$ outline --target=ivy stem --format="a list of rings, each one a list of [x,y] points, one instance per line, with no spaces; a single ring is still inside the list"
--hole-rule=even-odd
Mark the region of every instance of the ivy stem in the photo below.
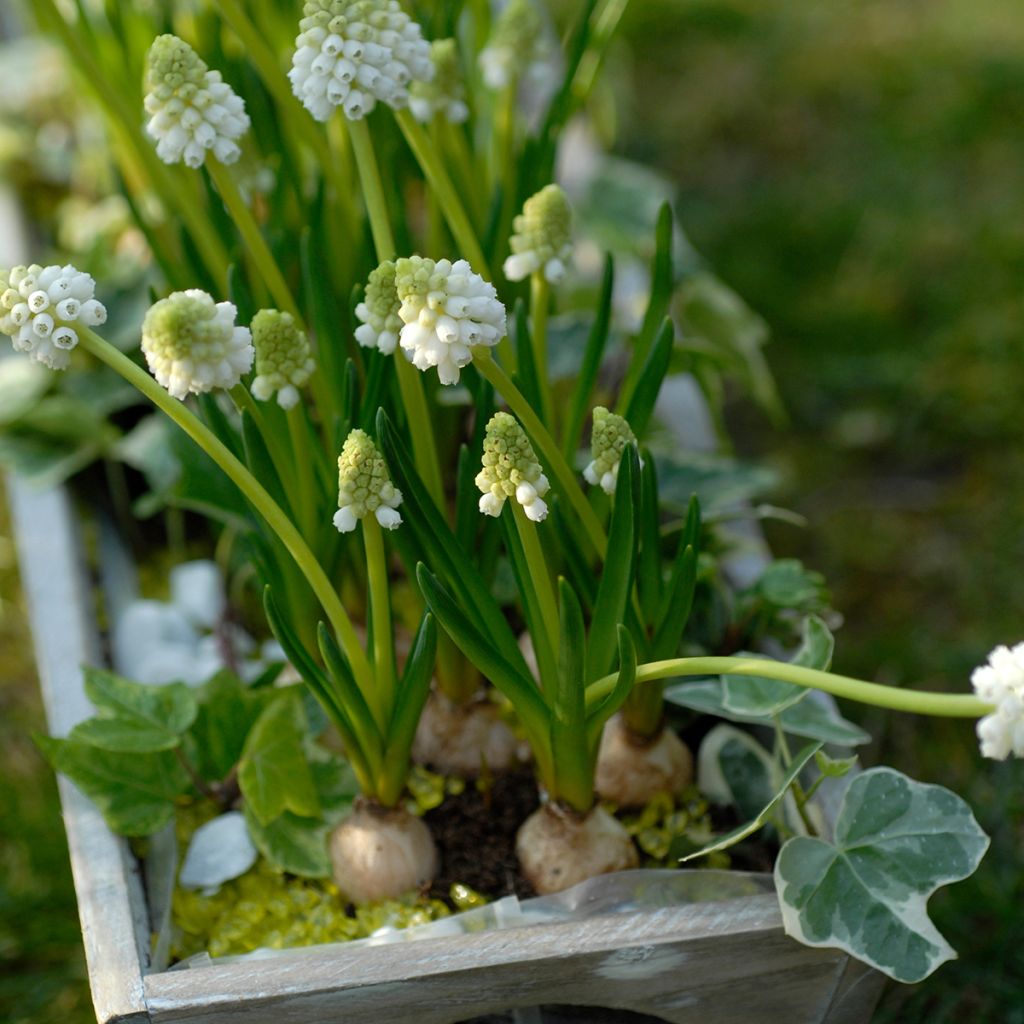
[[[795,804],[801,820],[809,835],[816,836],[817,831],[808,814],[805,805],[807,800],[797,774],[791,782],[790,787],[793,792]],[[784,770],[788,771],[792,762],[792,757],[782,724],[778,715],[773,715],[773,722],[777,746]],[[780,816],[784,819],[784,812],[780,809]]]
[[[531,293],[530,308],[532,316],[532,328],[530,335],[541,398],[543,418],[552,434],[555,429],[553,405],[549,372],[547,336],[548,311],[550,292],[548,282],[542,269],[532,273],[530,283]]]
[[[382,530],[374,514],[369,512],[362,520],[363,536],[367,565],[373,645],[373,663],[376,685],[369,701],[382,736],[387,737],[397,686],[392,629],[388,574]]]
[[[301,326],[302,320],[298,307],[286,282],[248,206],[242,197],[234,178],[228,169],[215,159],[209,159],[205,165],[241,236],[252,259],[278,307],[292,314]]]
[[[679,677],[739,675],[769,678],[823,691],[839,697],[882,708],[939,717],[978,718],[993,712],[993,706],[970,694],[950,694],[909,690],[870,682],[773,660],[732,657],[692,657],[647,663],[637,668],[636,683]],[[587,690],[587,703],[591,708],[613,690],[618,675],[610,674],[592,683]]]
[[[444,493],[435,437],[428,410],[422,376],[399,351],[395,356],[396,371],[404,409],[408,418],[416,468],[439,509],[444,511]],[[394,258],[396,251],[382,181],[369,130],[364,120],[348,122],[349,134],[362,187],[378,260],[382,262]]]
[[[473,364],[481,375],[492,384],[524,427],[558,484],[561,494],[574,508],[595,553],[603,560],[607,547],[607,539],[599,520],[579,485],[574,474],[550,433],[545,427],[530,404],[485,348],[478,347],[473,350]]]
[[[130,383],[181,428],[221,468],[253,506],[289,552],[323,607],[360,687],[369,699],[374,687],[373,672],[356,632],[332,584],[291,520],[247,469],[207,427],[181,402],[173,398],[151,377],[130,359],[88,328],[81,326],[78,331],[82,348],[99,359]]]

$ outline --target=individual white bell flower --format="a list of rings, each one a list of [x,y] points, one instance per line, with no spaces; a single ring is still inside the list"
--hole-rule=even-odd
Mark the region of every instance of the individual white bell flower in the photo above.
[[[399,315],[404,325],[400,333],[400,346],[411,354],[413,364],[422,371],[436,366],[441,384],[450,385],[458,382],[461,368],[471,363],[473,346],[495,346],[506,334],[506,313],[493,285],[474,272],[467,261],[435,260],[414,256],[398,260],[396,267],[396,288],[400,302]]]
[[[564,192],[558,185],[550,184],[525,201],[522,213],[514,219],[514,232],[510,240],[511,255],[506,259],[503,269],[506,277],[512,281],[522,280],[539,270],[550,283],[557,283],[563,279],[572,251],[571,228],[571,208]]]
[[[410,82],[429,80],[433,74],[429,43],[422,36],[420,26],[409,18],[396,0],[307,0],[303,6],[303,14],[289,78],[295,95],[318,121],[327,121],[335,108],[340,107],[350,120],[359,120],[371,112],[379,100],[398,110],[408,105]]]
[[[173,35],[165,34],[156,38],[150,48],[147,59],[145,109],[150,116],[145,129],[157,143],[157,155],[167,164],[183,163],[192,168],[199,168],[209,151],[223,164],[235,163],[241,154],[238,141],[251,125],[244,102],[222,78],[219,72],[210,69],[187,43]]]
[[[392,483],[387,466],[372,439],[362,429],[353,429],[347,437],[338,460],[339,476],[339,509],[332,520],[339,532],[351,532],[356,528],[357,522],[372,513],[382,528],[393,530],[401,524],[402,518],[397,509],[402,501],[402,494]]]
[[[584,468],[584,476],[589,484],[598,485],[608,494],[614,493],[622,456],[628,444],[636,444],[637,440],[627,421],[622,417],[601,406],[596,406],[593,412],[593,422],[591,448],[592,461]]]
[[[1015,757],[1024,757],[1024,642],[1013,647],[999,646],[990,653],[987,663],[974,670],[971,677],[973,689],[979,698],[995,707],[994,711],[979,720],[977,730],[982,756],[1003,761],[1012,753]]]
[[[532,0],[509,0],[496,21],[487,45],[480,53],[478,61],[485,83],[492,89],[501,89],[515,82],[539,56],[538,52],[542,39],[543,21]]]
[[[383,262],[370,273],[362,301],[355,307],[355,316],[362,322],[355,332],[355,338],[360,345],[367,348],[377,348],[383,355],[389,355],[395,351],[402,326],[402,321],[398,314],[401,305],[395,285],[396,264],[389,260]]]
[[[438,113],[453,124],[462,124],[468,119],[469,110],[465,100],[465,93],[456,40],[450,38],[432,41],[430,51],[434,69],[433,79],[426,81],[414,81],[410,87],[409,107],[414,117],[422,123],[429,123]]]
[[[79,335],[75,325],[98,326],[106,322],[106,309],[94,296],[95,282],[89,274],[78,271],[73,265],[44,267],[34,264],[0,271],[0,332],[9,336],[16,351],[27,353],[35,360],[52,369],[61,370],[68,368],[71,351],[78,345]]]
[[[184,399],[188,393],[198,394],[234,387],[251,368],[254,360],[254,350],[249,329],[235,324],[236,307],[228,302],[215,303],[210,295],[200,290],[193,289],[174,293],[156,303],[147,311],[142,328],[142,349],[150,370],[159,383],[175,398]]]
[[[287,410],[295,406],[299,400],[299,391],[307,382],[316,368],[306,334],[299,328],[291,314],[272,309],[258,311],[251,324],[252,339],[255,352],[256,375],[251,386],[251,392],[259,400],[266,401],[275,396],[280,407]]]
[[[496,412],[487,425],[483,447],[482,468],[475,479],[475,484],[482,493],[478,508],[484,514],[495,517],[499,516],[507,499],[514,497],[523,508],[528,518],[536,522],[544,520],[548,513],[548,505],[542,500],[549,490],[550,486],[531,444],[519,422],[507,412]]]

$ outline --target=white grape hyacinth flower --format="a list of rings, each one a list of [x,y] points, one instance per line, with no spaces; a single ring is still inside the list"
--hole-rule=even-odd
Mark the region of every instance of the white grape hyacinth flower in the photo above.
[[[979,720],[977,730],[982,756],[1002,761],[1012,754],[1017,757],[1024,757],[1024,642],[1013,647],[999,646],[992,651],[986,663],[973,671],[971,680],[974,691],[981,700],[994,705],[994,711]]]
[[[289,77],[294,94],[317,121],[327,121],[338,106],[350,120],[360,120],[372,111],[379,100],[398,110],[409,105],[409,84],[414,81],[430,81],[434,71],[428,42],[424,39],[419,25],[410,19],[396,0],[306,0]]]
[[[478,62],[485,84],[496,91],[512,84],[524,74],[538,57],[543,31],[543,21],[532,0],[509,0],[496,20],[487,46],[479,53]]]
[[[402,326],[399,311],[401,305],[396,288],[396,264],[389,260],[383,262],[370,273],[364,293],[364,299],[355,307],[355,316],[360,322],[354,333],[357,341],[362,347],[378,349],[383,355],[390,355],[395,351]]]
[[[354,429],[347,437],[338,460],[339,476],[339,508],[332,521],[336,528],[343,533],[354,531],[359,520],[372,513],[381,527],[390,530],[396,529],[402,521],[398,508],[402,502],[402,494],[392,483],[386,463],[369,435],[360,429]]]
[[[69,366],[71,352],[79,342],[78,325],[89,327],[102,325],[106,320],[107,310],[94,296],[95,282],[89,274],[78,271],[73,265],[44,267],[34,264],[0,271],[0,332],[9,336],[16,351],[22,352],[51,369],[62,370]]]
[[[445,385],[457,384],[461,369],[472,361],[472,349],[477,346],[494,347],[506,334],[506,312],[493,285],[474,272],[467,261],[435,260],[414,256],[398,260],[396,267],[396,288],[400,302],[399,315],[404,325],[400,333],[400,346],[411,355],[413,364],[423,372],[436,366],[440,382]]]
[[[450,38],[431,42],[431,57],[434,67],[434,76],[429,82],[415,81],[410,86],[409,108],[416,119],[425,124],[431,122],[435,115],[440,115],[453,124],[462,124],[469,118],[469,109],[465,100],[465,92],[459,60],[457,40]]]
[[[591,449],[592,461],[584,468],[584,478],[592,485],[598,485],[609,495],[615,492],[622,456],[628,445],[637,443],[636,437],[626,420],[601,405],[593,409],[593,419]]]
[[[147,57],[145,109],[149,117],[145,130],[157,143],[157,155],[167,164],[183,162],[192,169],[201,166],[209,152],[222,163],[231,164],[237,161],[241,152],[238,141],[251,125],[244,102],[222,78],[219,72],[210,69],[187,43],[173,35],[160,35],[152,44]]]
[[[519,422],[507,412],[497,412],[487,424],[483,449],[482,468],[475,479],[475,484],[482,493],[479,503],[479,512],[494,517],[499,516],[507,499],[513,497],[522,506],[527,517],[538,523],[547,517],[548,507],[543,498],[549,491],[550,486],[531,444]]]
[[[536,272],[541,272],[549,283],[556,284],[564,278],[572,252],[571,225],[571,209],[564,191],[558,185],[550,184],[526,200],[522,212],[514,219],[514,232],[510,240],[511,255],[506,259],[503,269],[509,281],[521,281]]]
[[[142,327],[142,349],[150,370],[158,382],[175,398],[183,399],[190,393],[197,394],[234,387],[253,366],[254,350],[249,329],[235,324],[237,308],[229,302],[215,303],[210,295],[200,290],[192,289],[174,293],[154,304],[147,312]]]

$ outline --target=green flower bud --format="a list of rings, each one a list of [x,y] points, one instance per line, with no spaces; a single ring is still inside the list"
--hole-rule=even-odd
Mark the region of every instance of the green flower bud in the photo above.
[[[429,123],[438,112],[453,124],[462,124],[467,120],[469,112],[465,100],[464,87],[456,40],[451,38],[432,41],[430,52],[435,71],[433,79],[426,81],[414,81],[410,87],[410,110],[420,122]]]
[[[601,406],[594,408],[591,448],[592,460],[584,470],[585,479],[592,485],[600,485],[605,492],[610,494],[614,492],[621,459],[627,445],[636,444],[637,440],[627,421],[622,417]]]
[[[400,514],[396,511],[402,500],[401,492],[394,487],[386,464],[373,441],[363,430],[355,429],[348,435],[338,460],[339,476],[339,510],[332,519],[339,532],[350,532],[355,529],[357,522],[369,513],[373,513],[380,525],[386,529],[395,529],[402,521]]]
[[[507,497],[515,497],[531,520],[539,522],[547,517],[548,507],[542,499],[550,486],[529,440],[517,420],[507,412],[497,412],[487,424],[481,469],[474,482],[482,494],[478,507],[483,514],[499,517]]]
[[[480,54],[479,63],[486,84],[493,89],[499,89],[511,84],[536,57],[543,28],[541,17],[532,0],[509,0],[495,24],[488,45]]]
[[[514,233],[509,241],[512,254],[504,262],[504,273],[509,280],[518,281],[541,269],[549,282],[556,283],[564,277],[567,263],[571,255],[571,209],[564,192],[558,185],[550,184],[525,201],[523,212],[514,219]]]
[[[362,301],[356,306],[355,315],[362,322],[355,332],[355,338],[360,345],[367,348],[376,348],[383,354],[388,355],[394,352],[402,326],[402,321],[398,314],[401,304],[396,287],[396,264],[389,260],[383,262],[370,273]]]
[[[251,324],[252,339],[255,349],[256,376],[251,387],[252,394],[261,401],[267,401],[276,394],[278,404],[285,409],[293,408],[299,400],[299,391],[307,382],[315,368],[307,336],[298,328],[291,313],[270,309],[258,311]]]

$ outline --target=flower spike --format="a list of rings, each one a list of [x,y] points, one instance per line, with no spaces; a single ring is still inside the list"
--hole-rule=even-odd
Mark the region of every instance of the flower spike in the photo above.
[[[463,124],[468,118],[469,114],[459,62],[457,41],[450,38],[432,41],[430,52],[435,71],[433,78],[428,82],[414,81],[410,87],[410,109],[414,117],[424,123],[429,123],[436,114],[440,114],[453,124]]]
[[[295,95],[318,121],[327,121],[335,108],[340,106],[349,120],[358,120],[368,115],[379,100],[398,110],[409,104],[409,83],[415,80],[428,81],[433,75],[429,44],[422,37],[420,26],[409,17],[395,0],[306,0],[289,78]]]
[[[976,669],[971,676],[972,685],[979,698],[996,706],[995,711],[981,719],[977,726],[982,756],[1003,761],[1012,753],[1015,757],[1024,757],[1024,642],[1013,647],[999,646],[992,651],[986,664]]]
[[[42,267],[34,264],[0,271],[0,332],[9,336],[16,351],[27,353],[35,360],[52,369],[59,370],[66,369],[70,361],[70,352],[78,343],[78,334],[73,325],[98,326],[105,322],[107,314],[104,306],[94,298],[95,282],[92,277],[70,265]]]
[[[402,326],[402,322],[398,314],[401,304],[396,288],[396,264],[389,260],[383,262],[370,273],[362,301],[356,306],[355,315],[362,322],[355,332],[355,338],[360,345],[367,348],[377,348],[383,355],[389,355],[395,351]]]
[[[397,509],[402,501],[402,494],[393,484],[386,464],[371,438],[362,429],[353,429],[347,437],[338,460],[339,476],[339,509],[332,520],[339,532],[352,532],[359,521],[372,512],[382,528],[393,530],[401,524],[402,518]]]
[[[148,133],[157,143],[157,155],[168,164],[183,162],[191,168],[199,168],[209,151],[223,164],[236,163],[241,153],[237,140],[248,130],[250,123],[243,101],[222,78],[219,72],[210,69],[187,43],[173,35],[165,34],[154,40],[147,56],[145,109],[150,118],[146,127]]]
[[[493,89],[501,89],[515,81],[536,57],[541,38],[543,24],[539,13],[531,0],[509,0],[495,24],[488,44],[480,53],[478,62],[486,84]]]
[[[495,517],[499,516],[507,498],[514,497],[523,507],[527,517],[536,522],[544,520],[548,513],[548,505],[541,499],[549,491],[550,486],[530,442],[518,421],[507,412],[497,412],[488,423],[483,446],[482,469],[475,479],[476,486],[482,493],[478,508],[484,514]]]
[[[637,440],[627,421],[622,417],[601,406],[596,406],[593,412],[593,422],[591,452],[592,460],[584,470],[584,476],[588,483],[599,486],[608,494],[614,493],[620,464],[623,452],[628,444],[636,444]]]
[[[461,368],[471,363],[473,346],[495,346],[506,334],[506,313],[493,285],[474,272],[467,261],[434,260],[414,256],[398,260],[396,267],[396,290],[401,303],[399,315],[405,326],[401,329],[400,342],[403,349],[411,353],[414,366],[423,371],[436,366],[441,384],[448,385],[458,383]]]
[[[275,395],[281,408],[290,409],[299,402],[299,391],[308,381],[315,368],[308,340],[304,332],[300,330],[291,314],[272,309],[258,311],[251,324],[252,339],[255,350],[256,376],[251,385],[252,394],[261,401],[267,401]]]
[[[525,201],[523,212],[514,219],[514,233],[510,240],[511,255],[506,259],[503,270],[510,281],[519,281],[538,271],[543,271],[544,277],[552,284],[562,281],[572,252],[571,237],[571,209],[564,192],[558,185],[550,184]]]
[[[184,292],[176,292],[154,304],[147,312],[142,325],[142,348],[151,372],[160,384],[175,398],[184,399],[188,393],[201,394],[218,388],[229,389],[239,383],[243,374],[251,370],[254,354],[249,328],[235,325],[236,307],[228,302],[214,303],[213,297],[200,290],[192,289]]]

